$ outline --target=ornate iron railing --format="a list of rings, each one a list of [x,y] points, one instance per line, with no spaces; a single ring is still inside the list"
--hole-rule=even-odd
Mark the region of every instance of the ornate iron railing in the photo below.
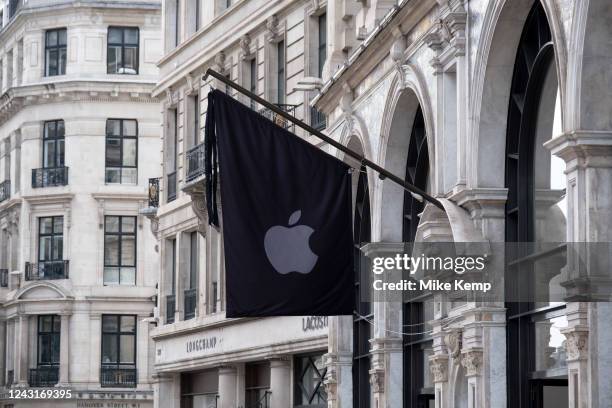
[[[6,180],[1,183],[0,184],[0,202],[2,202],[10,198],[11,193],[10,188],[11,190],[11,185],[10,180]]]
[[[41,261],[38,263],[34,263],[26,262],[25,267],[25,280],[45,280],[68,279],[69,265],[69,260],[59,260],[57,261]]]
[[[260,114],[272,121],[279,126],[284,128],[293,132],[295,128],[294,124],[268,108],[264,108],[259,111]],[[282,104],[275,104],[279,109],[295,117],[295,111],[298,105]]]
[[[68,167],[58,167],[56,168],[46,168],[32,169],[32,188],[36,188],[58,186],[64,186],[68,184]]]
[[[191,289],[186,289],[184,292],[184,319],[186,320],[194,318],[195,316],[197,304],[197,291],[196,287]]]
[[[101,387],[131,388],[135,388],[137,384],[137,368],[120,368],[116,367],[102,366],[100,373],[100,381]]]
[[[39,366],[38,368],[29,370],[29,387],[51,387],[55,386],[58,382],[59,378],[59,365],[50,365],[48,366]]]
[[[327,120],[326,115],[317,109],[311,106],[310,110],[311,122],[311,126],[317,130],[321,131],[322,130],[326,128],[327,124]]]
[[[171,173],[167,174],[167,202],[170,202],[175,200],[176,199],[177,189],[177,177],[176,171]]]
[[[176,296],[174,295],[167,295],[166,298],[166,324],[169,324],[174,323],[175,319],[176,303]]]
[[[148,199],[148,203],[149,207],[153,207],[155,208],[159,207],[159,178],[149,178]]]
[[[8,287],[8,278],[9,274],[8,273],[8,269],[0,269],[0,287]]]
[[[203,174],[204,174],[205,162],[205,143],[198,144],[200,145],[195,146],[188,150],[186,154],[187,160],[187,172],[186,181],[191,181]]]

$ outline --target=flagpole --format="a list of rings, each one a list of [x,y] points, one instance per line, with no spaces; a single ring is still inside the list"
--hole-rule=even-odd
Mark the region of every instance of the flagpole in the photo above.
[[[236,90],[282,117],[353,158],[365,166],[370,168],[378,173],[382,179],[387,178],[399,185],[413,195],[419,196],[428,201],[443,211],[445,210],[441,203],[436,199],[414,185],[409,183],[373,162],[362,155],[352,150],[300,120],[285,112],[273,104],[246,89],[209,67],[203,77],[204,82],[211,76]]]

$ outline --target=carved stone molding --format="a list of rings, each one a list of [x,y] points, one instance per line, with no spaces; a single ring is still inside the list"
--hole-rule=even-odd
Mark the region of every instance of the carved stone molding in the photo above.
[[[375,369],[369,371],[370,377],[370,383],[372,387],[372,391],[375,393],[383,393],[384,389],[385,373],[383,369]]]
[[[441,355],[434,355],[429,358],[430,371],[433,377],[433,380],[435,383],[446,382],[448,381],[448,356],[440,354]]]
[[[250,36],[248,35],[250,34],[244,34],[240,39],[240,50],[241,58],[243,59],[247,59],[251,57],[252,56],[251,49],[251,45],[252,41]]]
[[[588,357],[588,337],[589,333],[587,329],[583,328],[572,328],[561,331],[566,336],[566,340],[567,360],[569,361],[582,360],[586,360]]]
[[[483,362],[483,353],[482,349],[476,348],[471,349],[463,350],[462,354],[461,365],[466,369],[466,373],[468,377],[472,376],[476,376],[480,375]]]
[[[462,331],[459,329],[451,329],[444,337],[444,342],[448,350],[450,355],[453,359],[457,359],[461,355],[462,341]]]

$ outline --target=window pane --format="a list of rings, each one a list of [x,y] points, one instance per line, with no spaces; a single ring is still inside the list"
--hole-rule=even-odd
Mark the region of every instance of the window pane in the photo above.
[[[63,232],[63,217],[54,217],[53,222],[53,232],[56,234],[62,234]]]
[[[56,31],[48,31],[46,34],[46,44],[48,47],[51,46],[55,46],[57,45],[58,37],[58,32]]]
[[[43,137],[45,138],[49,138],[54,137],[55,133],[55,122],[46,122],[44,125],[44,132]]]
[[[137,182],[137,169],[135,168],[123,168],[121,174],[121,183],[126,184],[136,184]]]
[[[135,285],[135,268],[126,267],[122,267],[120,271],[120,284],[123,285]]]
[[[121,52],[121,46],[108,46],[108,59],[107,61],[108,65],[107,69],[108,73],[112,74],[119,73],[119,69],[122,63]]]
[[[105,267],[104,270],[104,284],[109,285],[114,285],[119,284],[119,268],[117,267]]]
[[[123,235],[121,243],[121,265],[126,266],[135,266],[135,236],[127,236]]]
[[[136,316],[121,316],[120,329],[120,331],[125,333],[126,332],[135,333],[136,320]]]
[[[106,167],[117,167],[121,166],[121,139],[107,138],[106,141]]]
[[[48,234],[52,232],[52,218],[50,217],[39,218],[40,228],[40,233],[44,234]]]
[[[55,160],[57,152],[55,151],[56,145],[55,140],[49,140],[44,142],[43,147],[43,168],[49,168],[56,166]]]
[[[67,30],[65,29],[63,29],[58,31],[58,44],[61,46],[65,46],[67,41]]]
[[[136,218],[134,217],[122,217],[122,232],[125,233],[135,232],[135,228]]]
[[[124,52],[125,60],[123,64],[123,73],[130,74],[136,74],[138,69],[137,65],[138,57],[138,48],[134,47],[129,47],[125,46]]]
[[[56,49],[50,49],[52,50],[47,50],[46,59],[47,66],[46,67],[46,71],[47,75],[51,76],[59,74],[58,73],[58,50]]]
[[[137,134],[136,135],[137,122],[133,120],[124,120],[123,123],[123,136],[136,136]]]
[[[102,328],[103,332],[117,332],[119,328],[119,322],[118,324],[119,316],[107,315],[104,316],[102,316]]]
[[[118,353],[117,346],[116,335],[104,334],[102,337],[102,363],[114,363],[118,362]]]
[[[115,216],[106,216],[105,219],[105,226],[106,232],[118,232],[119,230],[119,217]]]
[[[39,331],[42,332],[50,332],[52,329],[52,316],[40,316],[39,321]]]
[[[62,260],[63,256],[63,237],[61,236],[54,236],[53,239],[53,247],[52,256],[51,260]]]
[[[119,168],[108,168],[106,169],[106,173],[105,182],[108,183],[121,183],[121,169]]]
[[[51,237],[41,237],[39,240],[39,260],[50,260],[51,258],[51,249],[52,251]]]
[[[114,266],[119,264],[119,237],[112,235],[108,235],[105,237],[104,260],[105,265]]]
[[[136,139],[123,139],[123,166],[129,166],[133,167],[136,166],[136,155],[137,157],[136,149],[137,143]]]
[[[119,137],[121,135],[120,131],[121,127],[121,121],[119,120],[107,120],[106,123],[106,135],[109,136],[115,136]]]
[[[45,334],[38,336],[38,345],[39,349],[38,356],[38,362],[42,364],[49,364],[51,361],[50,348],[51,350],[51,336]]]
[[[66,48],[62,48],[59,50],[58,65],[58,75],[65,75],[66,71],[66,59],[67,57]]]
[[[61,329],[61,320],[59,316],[53,316],[53,320],[52,318],[53,324],[53,331],[57,333],[59,333]]]
[[[120,363],[131,364],[135,363],[135,335],[120,335]]]
[[[134,45],[138,45],[138,29],[134,28],[129,28],[131,29],[125,29],[124,33],[125,37],[124,38],[125,44]]]
[[[59,140],[57,143],[57,156],[55,166],[60,167],[64,166],[65,153],[64,140]]]
[[[108,35],[108,42],[118,44],[122,43],[122,29],[116,28],[109,28]]]
[[[65,125],[63,120],[60,120],[54,123],[56,123],[56,137],[63,138],[64,138],[65,134]]]

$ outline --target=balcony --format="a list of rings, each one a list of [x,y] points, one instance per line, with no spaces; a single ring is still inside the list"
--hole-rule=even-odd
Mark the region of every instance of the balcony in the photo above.
[[[197,305],[197,289],[193,288],[194,289],[186,289],[184,292],[184,320],[194,319]]]
[[[8,287],[8,275],[9,277],[8,269],[0,269],[0,287]]]
[[[315,128],[315,129],[320,131],[326,128],[327,124],[327,119],[324,113],[320,112],[320,111],[313,107],[312,106],[310,110],[311,122],[310,120],[311,127]]]
[[[26,262],[25,267],[25,280],[47,280],[68,279],[69,264],[69,260],[60,260],[58,261],[41,261],[38,263],[32,263]]]
[[[175,200],[176,199],[177,191],[177,176],[176,171],[171,173],[167,174],[167,202],[170,202]]]
[[[58,382],[59,376],[59,365],[51,365],[49,366],[39,366],[38,368],[29,370],[29,387],[51,387],[55,386]]]
[[[37,188],[59,186],[64,186],[68,184],[68,167],[58,167],[56,168],[46,168],[32,169],[32,188]]]
[[[101,387],[130,388],[135,388],[137,384],[137,372],[136,368],[117,368],[116,366],[110,367],[101,366],[100,381]]]
[[[268,108],[265,108],[261,110],[260,109],[259,113],[279,126],[294,133],[295,128],[294,124],[276,113]],[[276,107],[294,117],[295,117],[295,111],[298,105],[282,104],[275,104]]]
[[[159,178],[149,178],[148,199],[148,206],[154,208],[158,208],[159,206]]]
[[[175,317],[176,305],[176,299],[175,295],[167,295],[166,298],[166,324],[169,324],[174,323],[175,320],[174,315]]]
[[[11,193],[10,190],[10,180],[6,180],[1,183],[0,184],[0,202],[2,202],[10,198]]]
[[[204,174],[205,164],[205,145],[206,144],[202,143],[188,150],[186,154],[187,160],[187,173],[186,180],[187,182],[191,181]]]

